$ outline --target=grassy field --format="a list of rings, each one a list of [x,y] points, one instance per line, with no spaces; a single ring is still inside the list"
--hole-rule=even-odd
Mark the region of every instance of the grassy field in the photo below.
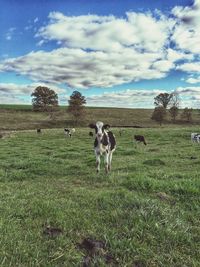
[[[159,266],[168,267],[200,267],[200,200],[199,196],[200,188],[200,145],[190,143],[190,131],[198,131],[198,128],[180,128],[164,129],[126,129],[121,138],[118,129],[113,129],[117,139],[117,148],[113,157],[113,169],[109,176],[105,174],[102,166],[100,174],[95,174],[95,161],[93,153],[93,139],[88,136],[89,129],[83,128],[78,129],[72,139],[64,138],[62,129],[44,131],[40,136],[33,131],[19,132],[0,140],[0,192],[1,196],[0,209],[0,230],[1,234],[0,245],[0,266],[41,267],[54,267],[89,266],[155,267]],[[148,145],[139,144],[135,145],[132,140],[134,134],[144,134],[147,140]],[[84,245],[88,237],[103,247],[92,250]]]
[[[67,112],[67,108],[63,106],[54,114],[54,118],[51,118],[50,114],[43,112],[33,112],[31,106],[25,105],[0,105],[0,131],[5,130],[18,130],[25,129],[48,128],[73,127],[77,125],[74,124],[74,118]],[[151,117],[153,110],[149,109],[131,109],[109,108],[102,108],[86,107],[86,117],[77,124],[82,127],[86,127],[90,123],[99,120],[109,124],[113,126],[128,126],[153,127],[158,127],[158,123],[152,120],[151,121]],[[193,110],[193,119],[192,123],[188,123],[180,119],[180,115],[177,119],[177,123],[173,124],[169,116],[165,119],[164,126],[171,127],[178,127],[200,125],[200,114],[198,110]]]

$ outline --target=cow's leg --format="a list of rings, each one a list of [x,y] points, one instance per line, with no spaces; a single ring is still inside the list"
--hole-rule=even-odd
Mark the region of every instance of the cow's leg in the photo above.
[[[109,158],[107,150],[105,153],[104,161],[105,165],[105,169],[106,173],[108,173],[109,163]]]
[[[100,170],[100,153],[95,151],[96,158],[96,162],[97,174]]]
[[[112,157],[113,151],[111,151],[109,152],[108,161],[108,170],[111,171],[111,167]]]

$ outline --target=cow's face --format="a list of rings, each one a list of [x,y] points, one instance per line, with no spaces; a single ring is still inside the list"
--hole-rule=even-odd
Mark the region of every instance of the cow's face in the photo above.
[[[102,140],[103,136],[105,132],[105,130],[107,130],[110,126],[108,124],[104,125],[103,122],[98,121],[96,124],[90,124],[89,127],[95,129],[96,135],[98,139],[98,140]]]
[[[101,140],[103,136],[104,132],[104,126],[103,122],[97,122],[96,125],[95,129],[96,133],[98,139]]]

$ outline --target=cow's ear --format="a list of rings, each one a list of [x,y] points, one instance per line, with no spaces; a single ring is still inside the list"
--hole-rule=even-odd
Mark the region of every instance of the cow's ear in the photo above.
[[[96,127],[95,124],[91,123],[88,125],[88,126],[93,129]]]
[[[110,125],[109,124],[105,124],[104,127],[107,131],[110,127]]]

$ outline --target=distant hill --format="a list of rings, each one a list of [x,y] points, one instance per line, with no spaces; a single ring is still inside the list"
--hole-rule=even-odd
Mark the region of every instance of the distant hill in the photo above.
[[[55,113],[53,119],[48,113],[40,112],[32,112],[32,105],[0,105],[0,130],[7,130],[34,129],[39,127],[42,128],[52,128],[67,127],[76,126],[71,115],[67,113],[66,106],[61,106],[57,112]],[[151,116],[153,111],[152,109],[142,109],[110,108],[106,108],[86,107],[86,117],[80,122],[78,126],[87,126],[90,122],[94,122],[98,120],[108,123],[112,126],[121,127],[129,126],[132,127],[159,127],[157,123],[151,120]],[[171,127],[179,125],[186,125],[191,126],[195,124],[200,124],[200,114],[196,109],[193,113],[193,122],[190,124],[184,122],[178,118],[177,124],[173,124],[169,118],[165,121],[164,126]]]

